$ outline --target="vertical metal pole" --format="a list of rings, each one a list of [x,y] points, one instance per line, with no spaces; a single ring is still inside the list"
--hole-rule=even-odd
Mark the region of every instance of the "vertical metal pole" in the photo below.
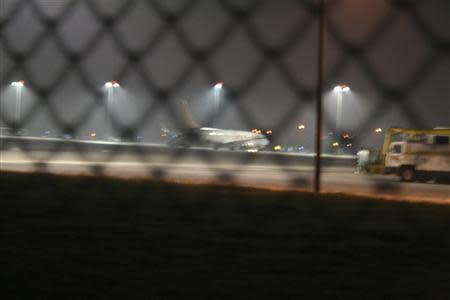
[[[111,137],[112,139],[113,133],[113,123],[112,119],[113,91],[113,87],[107,87],[106,112],[106,140],[110,140]]]
[[[336,136],[339,136],[340,134],[340,125],[342,117],[342,103],[343,93],[342,91],[338,91],[337,94],[337,105],[336,124]]]
[[[318,49],[319,50],[318,61],[318,72],[317,95],[316,118],[316,125],[315,148],[316,152],[315,163],[314,190],[315,194],[320,192],[321,158],[321,146],[322,124],[322,104],[323,100],[324,72],[324,63],[325,21],[325,0],[320,0],[319,24]]]
[[[213,111],[212,126],[210,127],[214,127],[215,126],[218,110],[218,97],[219,89],[214,88],[213,93],[214,91],[214,104]]]
[[[114,107],[114,87],[112,87],[111,90],[110,105],[109,109],[110,125],[111,130],[110,134],[111,138],[112,139],[114,135],[113,115]]]
[[[18,86],[16,88],[16,121],[19,126],[21,117],[21,92],[22,88]]]

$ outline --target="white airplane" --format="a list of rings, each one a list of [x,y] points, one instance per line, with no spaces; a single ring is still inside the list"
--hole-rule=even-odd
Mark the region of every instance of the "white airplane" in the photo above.
[[[193,119],[188,109],[187,102],[183,101],[182,104],[182,117],[183,129],[178,133],[173,134],[168,143],[170,146],[189,147],[193,146],[219,148],[227,148],[233,150],[243,150],[256,151],[266,147],[271,143],[264,134],[247,131],[214,128],[204,127],[200,127]]]

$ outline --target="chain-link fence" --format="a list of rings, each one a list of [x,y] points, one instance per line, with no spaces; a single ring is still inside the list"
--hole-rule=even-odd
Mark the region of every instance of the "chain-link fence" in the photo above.
[[[60,156],[66,161],[93,162],[81,166],[96,174],[105,173],[105,162],[135,160],[151,176],[164,177],[169,173],[167,164],[186,162],[206,164],[203,171],[222,182],[246,182],[252,185],[261,169],[249,170],[256,165],[276,165],[278,170],[269,169],[266,182],[310,189],[313,163],[310,157],[314,151],[316,90],[317,85],[319,1],[295,0],[216,1],[64,0],[0,0],[1,106],[1,124],[4,137],[10,131],[23,137],[9,141],[8,148],[17,148],[23,160],[33,162],[33,168],[51,169],[49,162]],[[338,0],[326,2],[325,60],[323,152],[346,157],[342,154],[354,155],[359,148],[381,147],[383,134],[388,127],[429,128],[448,125],[450,96],[450,6],[447,0],[421,1],[381,1]],[[271,133],[270,151],[280,150],[288,153],[281,154],[175,149],[165,147],[171,133],[181,127],[179,104],[182,99],[187,101],[194,117],[202,126]],[[343,160],[329,156],[329,165],[352,166],[355,162],[351,156]],[[396,184],[383,179],[373,181],[375,188],[395,190]],[[333,86],[344,84],[350,87],[351,93],[333,92]],[[180,177],[196,178],[195,169]],[[214,84],[224,81],[224,88],[213,90]],[[223,167],[232,161],[234,168]]]

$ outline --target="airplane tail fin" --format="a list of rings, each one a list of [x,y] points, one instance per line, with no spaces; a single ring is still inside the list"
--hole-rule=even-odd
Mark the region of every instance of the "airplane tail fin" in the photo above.
[[[182,102],[181,100],[181,121],[183,126],[187,129],[192,129],[201,127],[193,120],[193,119],[191,114],[189,110],[187,101],[183,100]]]

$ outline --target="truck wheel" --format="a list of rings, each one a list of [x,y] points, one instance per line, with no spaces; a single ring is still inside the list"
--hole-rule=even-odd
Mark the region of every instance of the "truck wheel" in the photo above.
[[[415,177],[415,172],[413,168],[404,168],[403,170],[402,168],[401,175],[400,173],[402,181],[409,182],[410,182],[414,181]]]

